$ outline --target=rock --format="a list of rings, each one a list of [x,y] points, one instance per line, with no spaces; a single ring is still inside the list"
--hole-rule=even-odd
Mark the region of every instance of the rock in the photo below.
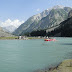
[[[69,18],[72,17],[72,10],[71,10],[68,15]]]

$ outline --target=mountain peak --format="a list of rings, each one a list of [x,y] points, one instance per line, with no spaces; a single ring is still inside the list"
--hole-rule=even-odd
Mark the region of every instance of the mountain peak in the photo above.
[[[53,9],[63,9],[64,7],[65,6],[57,5],[52,8]]]
[[[55,6],[54,6],[51,8],[45,9],[48,11],[52,10],[53,9],[63,9],[64,7],[65,6],[57,5]]]

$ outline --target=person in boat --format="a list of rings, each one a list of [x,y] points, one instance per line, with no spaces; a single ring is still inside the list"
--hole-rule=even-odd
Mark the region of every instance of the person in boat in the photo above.
[[[47,35],[46,39],[50,38],[48,37]]]
[[[51,39],[51,38],[47,36],[46,39]]]

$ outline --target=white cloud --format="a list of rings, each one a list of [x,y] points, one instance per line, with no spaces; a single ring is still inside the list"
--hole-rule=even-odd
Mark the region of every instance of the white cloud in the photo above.
[[[5,27],[13,25],[13,26],[18,27],[23,23],[25,22],[23,21],[21,21],[17,19],[12,21],[13,20],[8,19],[7,20],[3,22],[1,21],[0,20],[0,25],[1,27]]]
[[[36,11],[40,11],[39,7]]]

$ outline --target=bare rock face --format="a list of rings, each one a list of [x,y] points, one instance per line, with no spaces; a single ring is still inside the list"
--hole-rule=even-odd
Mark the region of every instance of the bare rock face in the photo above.
[[[72,17],[72,10],[71,10],[68,15],[69,18]]]

